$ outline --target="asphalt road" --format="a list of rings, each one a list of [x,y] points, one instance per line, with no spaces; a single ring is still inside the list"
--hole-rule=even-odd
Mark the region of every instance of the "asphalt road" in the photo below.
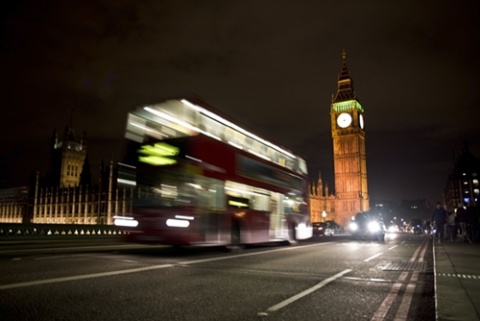
[[[435,320],[434,283],[431,241],[420,235],[387,236],[385,243],[352,240],[346,236],[322,237],[305,241],[293,246],[256,246],[232,252],[217,248],[185,248],[179,249],[163,246],[148,246],[106,242],[101,244],[90,242],[20,243],[0,244],[0,317],[2,321],[17,320],[256,320]]]

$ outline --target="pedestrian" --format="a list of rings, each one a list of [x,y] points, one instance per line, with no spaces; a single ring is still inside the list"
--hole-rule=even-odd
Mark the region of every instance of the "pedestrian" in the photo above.
[[[476,204],[475,209],[475,216],[473,220],[472,219],[473,228],[473,232],[474,242],[479,242],[480,240],[480,208],[479,204]]]
[[[456,215],[454,211],[448,211],[447,224],[448,238],[451,242],[452,241],[456,240]]]
[[[462,236],[465,243],[469,242],[469,240],[467,230],[467,216],[466,209],[463,203],[461,201],[458,205],[456,212],[457,220],[458,223],[460,228],[460,233]]]
[[[468,242],[471,243],[476,240],[476,229],[478,228],[477,221],[478,220],[477,215],[475,204],[475,203],[471,202],[467,208],[466,211],[466,229],[468,237]]]
[[[441,243],[442,238],[443,240],[445,226],[447,219],[447,213],[444,208],[440,202],[437,202],[436,205],[435,209],[433,210],[431,219],[434,224],[435,230],[435,237],[440,245]]]
[[[431,223],[429,220],[426,220],[423,229],[424,227],[424,233],[428,235],[431,235],[432,234],[431,231],[432,230]]]

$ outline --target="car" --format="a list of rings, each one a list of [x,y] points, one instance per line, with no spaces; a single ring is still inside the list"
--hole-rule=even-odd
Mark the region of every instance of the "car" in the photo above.
[[[353,238],[358,239],[373,239],[382,242],[385,240],[386,227],[384,223],[379,214],[372,212],[360,212],[355,215],[350,222],[349,227],[349,231]]]
[[[335,228],[330,224],[327,222],[313,222],[312,225],[313,236],[333,236],[335,233]]]
[[[416,218],[412,218],[412,219],[410,223],[411,231],[412,233],[420,235],[423,234],[423,223],[421,219]]]

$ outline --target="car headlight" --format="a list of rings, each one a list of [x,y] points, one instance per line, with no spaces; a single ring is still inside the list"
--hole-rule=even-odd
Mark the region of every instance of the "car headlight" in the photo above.
[[[368,230],[373,233],[380,231],[380,224],[378,222],[374,221],[368,223]]]
[[[351,222],[349,226],[350,230],[352,231],[356,231],[358,228],[358,224],[354,222]]]

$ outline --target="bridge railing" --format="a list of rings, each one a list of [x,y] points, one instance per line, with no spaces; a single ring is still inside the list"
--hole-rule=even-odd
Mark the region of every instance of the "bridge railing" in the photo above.
[[[48,239],[87,238],[121,238],[129,233],[128,232],[113,225],[63,224],[31,224],[9,223],[0,223],[0,242],[3,240],[9,240]]]

